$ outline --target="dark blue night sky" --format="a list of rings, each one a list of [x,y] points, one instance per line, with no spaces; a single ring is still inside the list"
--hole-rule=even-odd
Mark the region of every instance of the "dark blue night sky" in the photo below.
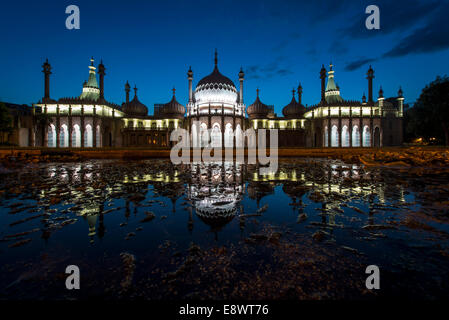
[[[324,63],[327,69],[330,61],[334,64],[335,78],[343,98],[360,100],[363,93],[367,91],[366,71],[371,63],[375,71],[374,89],[376,98],[379,85],[383,87],[385,96],[395,96],[401,84],[407,102],[414,103],[423,87],[438,75],[448,74],[449,42],[449,3],[445,1],[281,1],[246,0],[226,1],[64,1],[16,1],[2,2],[0,15],[1,51],[0,100],[18,103],[36,103],[43,95],[43,77],[41,66],[47,56],[52,65],[51,98],[80,95],[83,81],[87,79],[89,60],[93,55],[96,66],[102,58],[106,67],[105,96],[107,100],[120,104],[124,101],[124,83],[128,80],[132,86],[137,85],[139,99],[148,106],[152,113],[154,103],[165,103],[171,99],[172,88],[177,87],[177,100],[186,105],[188,90],[186,73],[190,64],[194,72],[194,84],[213,70],[213,49],[218,48],[220,71],[238,84],[238,72],[242,65],[246,73],[244,102],[248,105],[254,101],[257,87],[261,88],[261,100],[267,104],[274,104],[277,114],[291,99],[291,90],[301,82],[303,89],[303,104],[316,104],[320,98],[319,70]],[[369,31],[365,28],[365,9],[370,3],[380,6],[381,30]],[[81,15],[81,30],[67,30],[65,26],[65,7],[71,4],[79,5]]]

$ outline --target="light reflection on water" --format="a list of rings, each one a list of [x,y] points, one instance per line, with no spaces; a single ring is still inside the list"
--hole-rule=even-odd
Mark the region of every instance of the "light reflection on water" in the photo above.
[[[334,245],[352,249],[369,261],[394,268],[398,264],[395,255],[415,255],[414,247],[432,248],[438,243],[440,251],[447,252],[447,217],[436,217],[435,213],[441,211],[441,207],[432,207],[425,195],[428,185],[442,185],[448,175],[417,177],[403,171],[387,169],[369,169],[332,160],[281,160],[277,174],[261,176],[257,166],[232,163],[211,163],[173,166],[166,160],[130,161],[92,161],[75,164],[56,163],[31,166],[2,176],[1,218],[0,264],[6,269],[33,260],[44,254],[63,255],[75,264],[79,260],[97,261],[102,256],[130,252],[139,257],[158,259],[158,248],[167,241],[175,243],[179,251],[187,249],[192,242],[204,248],[220,246],[238,245],[268,225],[281,231],[295,233],[311,239],[320,231],[324,236],[321,246]],[[16,277],[17,270],[2,273],[0,284],[6,285]],[[412,221],[427,222],[428,228],[418,224],[405,224],[411,213],[423,212]],[[420,263],[410,262],[405,258],[399,262],[414,268]],[[447,268],[447,261],[443,261],[440,267]],[[440,190],[443,199],[447,194]],[[153,212],[155,219],[148,219]]]

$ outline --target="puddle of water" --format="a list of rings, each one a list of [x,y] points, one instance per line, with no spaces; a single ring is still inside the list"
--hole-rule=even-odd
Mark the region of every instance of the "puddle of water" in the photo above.
[[[304,160],[285,159],[280,162],[278,173],[261,177],[256,166],[231,163],[212,163],[174,166],[165,160],[128,161],[90,161],[79,163],[55,163],[31,165],[19,170],[1,173],[0,223],[0,298],[20,298],[59,299],[98,296],[109,298],[209,298],[216,299],[239,298],[249,299],[260,298],[367,298],[396,296],[433,298],[448,296],[449,242],[449,172],[442,170],[403,170],[388,168],[367,168],[326,159]],[[64,288],[65,265],[79,265],[83,279],[82,291],[70,292]],[[370,293],[365,287],[365,267],[371,264],[380,266],[382,290]]]

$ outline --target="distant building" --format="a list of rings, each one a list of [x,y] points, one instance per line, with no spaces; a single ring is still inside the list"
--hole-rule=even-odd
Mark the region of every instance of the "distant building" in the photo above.
[[[13,139],[19,145],[57,147],[55,148],[76,147],[168,147],[176,143],[170,141],[170,133],[177,128],[186,128],[191,134],[191,146],[196,147],[205,146],[210,139],[213,146],[235,146],[239,148],[246,146],[244,133],[246,129],[279,129],[279,147],[376,147],[401,145],[403,140],[402,129],[404,98],[400,88],[397,97],[385,99],[381,87],[377,100],[373,100],[373,84],[374,72],[371,65],[367,73],[368,85],[368,99],[364,93],[361,101],[345,100],[340,96],[340,89],[336,83],[332,63],[328,71],[322,66],[320,71],[321,85],[321,100],[313,106],[305,107],[301,102],[303,88],[299,85],[294,91],[291,102],[282,109],[282,118],[274,114],[274,106],[263,104],[258,88],[256,100],[246,108],[244,101],[244,73],[241,69],[239,73],[239,90],[229,78],[221,74],[218,68],[218,59],[215,51],[215,60],[213,72],[199,81],[193,90],[193,72],[190,67],[187,73],[189,93],[189,98],[186,107],[176,100],[174,88],[172,99],[167,103],[154,105],[154,115],[148,115],[148,108],[137,98],[137,87],[134,87],[134,98],[130,100],[130,84],[125,82],[125,102],[119,105],[106,101],[104,94],[104,86],[105,68],[102,62],[98,65],[99,85],[93,58],[89,67],[89,79],[84,82],[81,96],[54,100],[50,96],[50,81],[51,67],[47,60],[43,65],[44,81],[44,96],[41,101],[23,111],[23,120],[14,123],[17,137]],[[206,129],[211,129],[211,138],[205,133]]]

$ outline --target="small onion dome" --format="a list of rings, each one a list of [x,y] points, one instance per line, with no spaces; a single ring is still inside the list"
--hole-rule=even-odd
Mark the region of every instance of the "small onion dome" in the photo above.
[[[401,97],[399,98],[403,97],[403,92],[401,86],[398,91],[398,97]]]
[[[366,103],[366,98],[365,93],[363,93],[362,100],[363,103]]]
[[[292,90],[293,94],[292,100],[291,101],[288,105],[283,108],[282,112],[285,118],[298,118],[302,117],[305,112],[306,111],[304,106],[296,101],[295,96],[295,90]]]
[[[173,96],[171,101],[163,105],[163,106],[160,112],[165,116],[172,117],[183,117],[185,113],[185,107],[179,103],[176,99],[175,94],[176,89],[174,87],[173,89]]]
[[[383,90],[381,85],[378,95],[379,95],[379,98],[383,98]]]
[[[188,78],[193,78],[193,72],[191,68],[191,66],[190,66],[188,71],[187,74]]]
[[[241,68],[239,73],[238,76],[239,74],[239,79],[243,79],[245,75],[243,69],[244,68]]]
[[[257,117],[266,117],[270,111],[270,107],[261,102],[259,98],[259,89],[257,89],[257,95],[256,99],[253,104],[250,105],[247,109],[248,116],[252,118]]]
[[[128,103],[125,103],[122,108],[123,112],[127,114],[128,115],[140,116],[144,116],[148,115],[148,108],[138,100],[137,95],[137,87],[134,88],[135,94],[133,100]]]

